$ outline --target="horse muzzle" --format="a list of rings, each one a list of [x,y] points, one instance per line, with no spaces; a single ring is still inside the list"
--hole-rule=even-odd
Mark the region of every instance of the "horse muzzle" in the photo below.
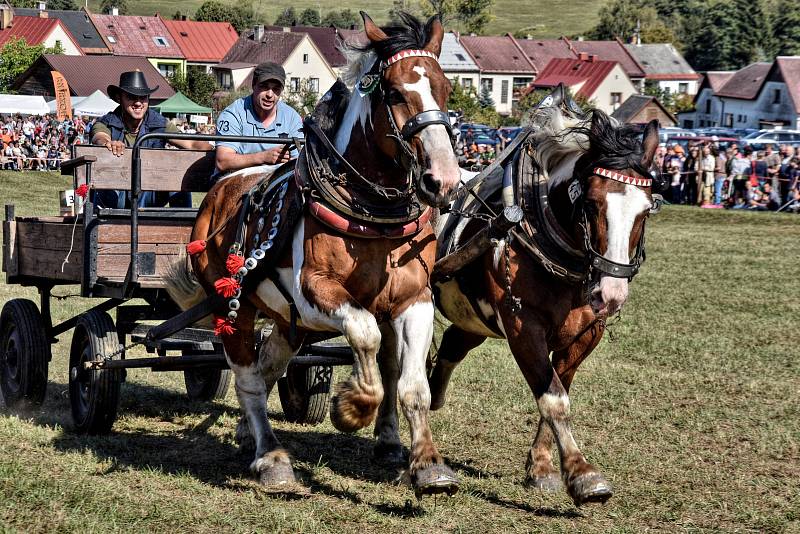
[[[594,287],[590,294],[590,304],[595,314],[609,317],[619,312],[627,300],[628,294],[628,280],[624,278],[617,278],[610,276],[602,275],[599,284]]]

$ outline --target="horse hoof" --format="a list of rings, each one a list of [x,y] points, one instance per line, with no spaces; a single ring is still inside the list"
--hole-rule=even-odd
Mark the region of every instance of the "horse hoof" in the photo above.
[[[296,480],[293,470],[290,464],[282,463],[275,463],[274,465],[262,469],[259,473],[259,483],[264,486],[281,486],[294,483]]]
[[[454,472],[448,466],[441,464],[435,464],[426,468],[418,470],[413,477],[413,484],[416,496],[419,500],[422,496],[446,493],[450,496],[454,495],[459,490],[459,482]]]
[[[396,444],[377,443],[373,450],[373,457],[377,462],[388,465],[406,465],[408,461],[408,457],[402,445]]]
[[[568,490],[576,506],[580,506],[589,503],[605,503],[613,494],[610,483],[599,473],[591,472],[580,475],[571,481]]]
[[[525,486],[545,492],[558,492],[562,490],[563,486],[560,476],[556,473],[549,473],[546,475],[541,475],[527,478],[525,482]]]

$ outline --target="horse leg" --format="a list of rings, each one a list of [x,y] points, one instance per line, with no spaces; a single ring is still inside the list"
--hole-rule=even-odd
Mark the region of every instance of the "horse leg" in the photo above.
[[[570,426],[569,410],[570,406],[568,394],[550,362],[545,330],[537,322],[535,317],[524,317],[528,314],[521,313],[507,322],[506,331],[510,333],[509,342],[512,352],[535,397],[541,416],[553,432],[560,456],[562,478],[569,494],[577,506],[589,502],[605,502],[612,494],[610,485],[594,466],[587,462],[574,440]]]
[[[590,328],[579,337],[570,343],[574,336],[595,320],[593,312],[587,306],[585,309],[573,310],[566,322],[564,330],[560,340],[568,344],[564,349],[553,351],[552,364],[566,391],[568,392],[576,370],[582,362],[596,347],[602,338],[603,332],[602,324],[598,323]],[[546,491],[558,491],[562,486],[558,471],[553,467],[552,458],[552,450],[554,437],[550,426],[540,417],[538,428],[526,461],[526,485]],[[573,319],[578,319],[577,325]]]
[[[406,457],[399,435],[397,409],[397,385],[400,374],[399,362],[396,352],[396,334],[390,325],[383,325],[381,329],[382,337],[381,349],[378,356],[381,376],[384,390],[383,400],[380,406],[374,429],[376,444],[373,451],[374,458],[381,463],[396,465],[406,464]]]
[[[288,453],[282,447],[274,434],[267,416],[266,404],[268,391],[281,375],[294,352],[278,329],[274,329],[261,351],[260,356],[256,354],[254,333],[253,329],[256,310],[252,304],[243,302],[239,310],[237,322],[238,330],[232,334],[222,337],[230,367],[234,371],[236,394],[255,443],[255,457],[249,468],[259,477],[260,482],[267,485],[285,484],[295,480]]]
[[[398,394],[403,412],[410,425],[412,442],[408,475],[418,497],[425,495],[444,493],[451,495],[457,492],[459,485],[455,473],[445,465],[443,458],[434,445],[428,419],[430,403],[430,393],[426,375],[426,361],[433,333],[434,307],[432,301],[414,303],[393,321],[392,325],[396,335],[396,353],[398,357],[401,370],[398,386]]]
[[[452,324],[444,333],[437,354],[436,364],[428,381],[431,393],[431,404],[430,409],[434,411],[440,409],[445,404],[447,387],[454,370],[470,351],[481,344],[487,338],[463,330]]]

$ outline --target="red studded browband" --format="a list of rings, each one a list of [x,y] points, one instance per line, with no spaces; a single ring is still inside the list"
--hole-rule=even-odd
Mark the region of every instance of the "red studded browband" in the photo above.
[[[652,179],[648,178],[642,178],[624,175],[620,173],[607,169],[596,167],[593,172],[596,175],[623,183],[641,187],[650,187],[652,184]]]
[[[418,49],[416,50],[412,49],[402,51],[392,56],[387,61],[382,61],[380,66],[382,70],[403,59],[411,57],[430,57],[438,62],[438,57],[432,52],[425,50]]]

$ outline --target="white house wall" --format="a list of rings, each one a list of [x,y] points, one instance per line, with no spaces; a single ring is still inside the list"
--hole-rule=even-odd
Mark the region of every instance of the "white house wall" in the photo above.
[[[637,89],[618,63],[609,73],[590,97],[596,107],[610,115],[614,111],[631,96],[638,93]],[[618,104],[614,105],[611,104],[611,93],[621,93],[621,98]]]
[[[765,83],[755,100],[748,100],[714,96],[710,88],[704,88],[696,102],[696,109],[694,113],[681,114],[682,124],[687,119],[693,121],[692,126],[696,128],[711,126],[729,126],[735,128],[762,128],[761,121],[778,122],[783,122],[790,128],[800,128],[800,118],[795,110],[785,84],[781,82],[770,81]],[[780,98],[778,103],[773,103],[775,89],[780,90]],[[707,103],[711,101],[710,113],[706,113]],[[730,113],[732,122],[726,122],[726,118]]]
[[[698,85],[698,80],[658,80],[658,87],[664,91],[668,91],[673,94],[676,94],[684,92],[689,95],[693,96],[697,93]],[[687,91],[680,91],[680,84],[687,84]]]
[[[489,74],[485,73],[480,75],[476,85],[476,94],[480,97],[483,80],[492,79],[492,84],[491,97],[494,102],[496,111],[502,114],[511,114],[513,107],[513,83],[514,75],[502,74]],[[503,102],[501,92],[504,80],[508,82],[508,90],[506,102]],[[525,76],[519,75],[515,77],[523,77]],[[532,78],[532,74],[529,76]]]
[[[76,46],[71,38],[61,25],[56,25],[56,26],[47,38],[43,42],[44,45],[51,48],[56,46],[56,41],[60,42],[64,55],[70,55],[75,56],[80,55],[84,55],[81,49]]]
[[[336,74],[328,65],[323,57],[313,45],[309,38],[306,36],[295,48],[283,65],[286,72],[286,83],[288,88],[291,78],[300,78],[301,81],[310,78],[317,78],[319,81],[319,95],[324,94],[333,84],[336,80]],[[308,55],[308,63],[303,62],[304,53]]]

